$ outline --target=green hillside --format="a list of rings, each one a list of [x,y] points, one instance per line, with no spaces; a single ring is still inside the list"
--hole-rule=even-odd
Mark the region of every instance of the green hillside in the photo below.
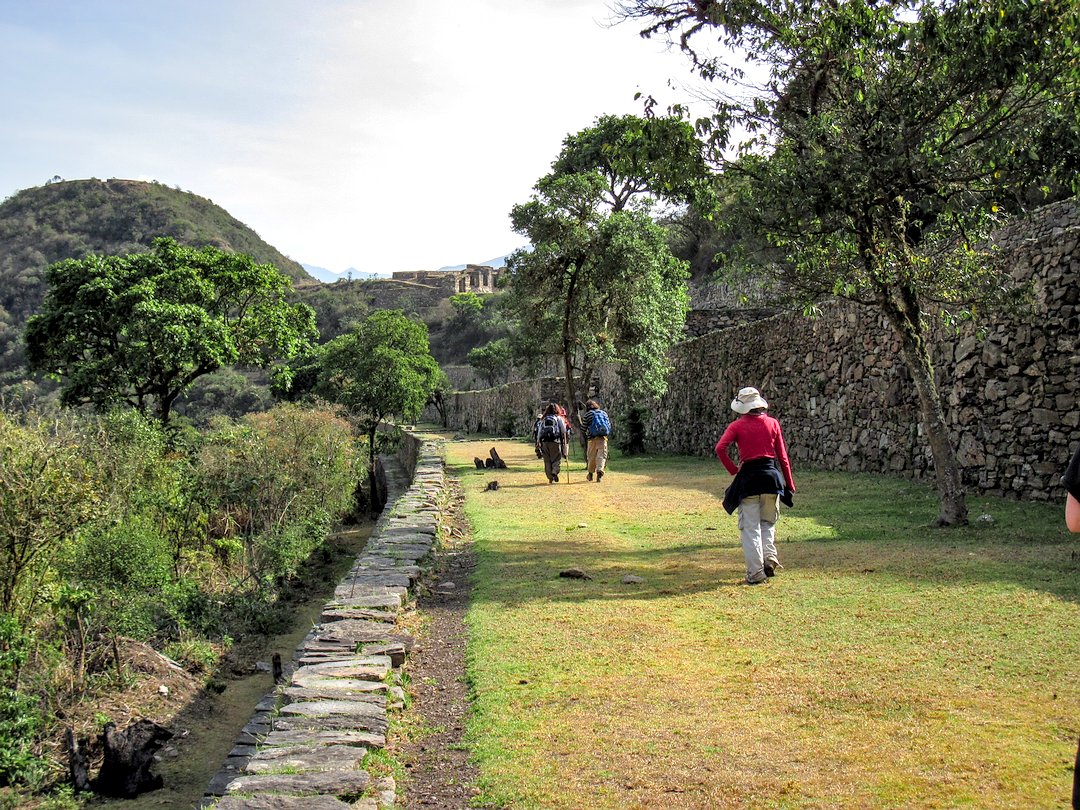
[[[255,232],[208,199],[156,183],[125,180],[88,180],[58,182],[20,191],[0,204],[0,392],[22,378],[23,355],[20,336],[24,323],[44,299],[44,269],[53,262],[95,254],[117,255],[145,251],[156,237],[169,236],[188,246],[208,245],[253,256],[258,262],[272,264],[299,285],[316,283],[301,266],[261,239]]]

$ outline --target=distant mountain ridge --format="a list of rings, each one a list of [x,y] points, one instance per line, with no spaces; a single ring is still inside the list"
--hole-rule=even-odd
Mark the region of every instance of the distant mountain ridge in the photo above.
[[[257,262],[272,264],[300,287],[317,284],[301,266],[261,239],[255,232],[208,199],[157,183],[115,179],[106,181],[91,179],[58,182],[19,191],[0,204],[0,389],[22,378],[23,353],[20,336],[26,320],[41,304],[45,291],[44,271],[47,266],[61,260],[96,255],[122,255],[148,251],[155,237],[168,236],[187,246],[211,245],[223,250],[250,254]]]
[[[488,266],[498,270],[506,266],[506,261],[510,254],[507,254],[487,261],[468,263],[479,266]],[[445,266],[437,269],[441,271],[458,271],[466,269],[469,265],[467,264],[459,264],[461,265]]]
[[[306,272],[318,281],[331,284],[344,279],[350,279],[359,280],[377,278],[389,278],[392,274],[388,272],[362,272],[352,267],[339,273],[317,266],[304,263],[300,263]]]

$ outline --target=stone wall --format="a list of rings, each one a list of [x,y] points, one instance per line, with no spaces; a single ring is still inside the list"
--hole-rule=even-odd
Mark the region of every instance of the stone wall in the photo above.
[[[685,332],[688,337],[698,337],[712,332],[749,324],[777,314],[777,309],[759,308],[728,307],[724,308],[706,308],[692,309],[687,314]]]
[[[438,542],[446,484],[440,446],[406,434],[395,459],[384,458],[390,498],[365,547],[322,610],[322,614],[283,671],[283,681],[263,698],[217,774],[211,781],[201,806],[225,810],[261,810],[290,807],[386,810],[396,806],[394,777],[364,770],[365,753],[385,747],[391,712],[404,708],[403,670],[413,641],[399,617]]]
[[[447,297],[452,294],[470,292],[479,294],[495,292],[500,274],[500,270],[484,265],[469,264],[462,270],[420,271],[400,271],[392,273],[392,280],[409,282],[441,288]]]
[[[651,409],[646,428],[646,444],[652,451],[707,456],[732,414],[728,405],[740,386],[758,386],[783,424],[794,463],[839,470],[884,472],[932,480],[931,454],[919,427],[917,397],[899,354],[899,344],[880,315],[845,302],[830,302],[815,321],[790,312],[756,322],[752,331],[734,327],[680,343],[673,351],[668,393]],[[1046,207],[998,235],[1002,258],[1017,277],[1034,283],[1034,310],[1029,316],[983,322],[984,335],[969,327],[958,335],[938,329],[932,337],[933,356],[948,425],[972,492],[1039,500],[1063,497],[1059,479],[1080,438],[1080,250],[1080,207],[1072,200]],[[539,380],[456,398],[450,427],[471,431],[487,430],[499,413],[528,413],[528,404],[540,400]],[[626,405],[610,373],[601,376],[601,397],[615,415]]]
[[[563,378],[547,377],[510,383],[502,386],[478,391],[454,391],[445,401],[446,427],[467,433],[483,433],[501,436],[530,436],[537,411],[552,400],[564,403],[566,396]],[[423,414],[423,420],[442,424],[442,417],[430,406]]]

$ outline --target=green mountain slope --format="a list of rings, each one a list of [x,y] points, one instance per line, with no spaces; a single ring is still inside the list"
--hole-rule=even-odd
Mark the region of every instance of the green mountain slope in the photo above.
[[[0,390],[21,378],[23,355],[20,336],[25,320],[39,307],[45,293],[44,270],[52,262],[94,254],[117,255],[145,251],[156,237],[169,236],[190,246],[211,245],[224,250],[247,253],[261,263],[271,263],[300,286],[316,283],[298,263],[289,259],[211,200],[159,184],[137,181],[92,179],[59,182],[20,191],[0,204]]]

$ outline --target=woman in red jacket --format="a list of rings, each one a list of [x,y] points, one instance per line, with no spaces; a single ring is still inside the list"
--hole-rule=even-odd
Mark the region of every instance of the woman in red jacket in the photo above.
[[[775,543],[775,524],[778,518],[780,500],[790,507],[795,488],[789,459],[779,422],[765,413],[769,406],[756,388],[746,387],[739,391],[731,407],[740,417],[728,425],[715,447],[716,455],[735,478],[725,492],[724,506],[729,515],[738,507],[740,533],[747,570],[746,581],[750,584],[762,584],[780,568]],[[727,451],[733,443],[737,447],[741,464],[737,467]]]

